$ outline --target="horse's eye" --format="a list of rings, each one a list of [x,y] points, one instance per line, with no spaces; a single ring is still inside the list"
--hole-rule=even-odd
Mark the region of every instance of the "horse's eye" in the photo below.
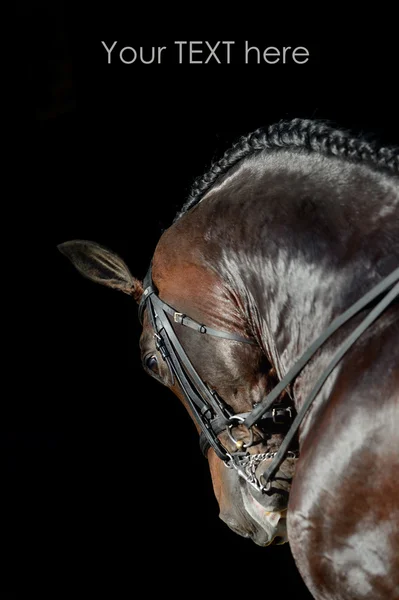
[[[149,370],[154,371],[158,370],[157,369],[158,364],[156,356],[152,355],[147,359],[146,360],[146,366]]]

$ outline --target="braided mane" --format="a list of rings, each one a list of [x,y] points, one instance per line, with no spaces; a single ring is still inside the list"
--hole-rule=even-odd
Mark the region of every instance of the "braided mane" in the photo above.
[[[316,152],[326,156],[334,156],[357,162],[364,162],[372,167],[387,171],[395,175],[399,175],[399,147],[380,147],[374,142],[359,137],[355,137],[347,131],[335,128],[324,121],[307,120],[298,118],[290,121],[281,121],[266,128],[261,128],[239,139],[218,161],[214,162],[206,173],[195,181],[186,202],[173,220],[176,221],[191,208],[195,206],[212,187],[222,175],[226,174],[231,168],[244,158],[266,150],[294,149]]]

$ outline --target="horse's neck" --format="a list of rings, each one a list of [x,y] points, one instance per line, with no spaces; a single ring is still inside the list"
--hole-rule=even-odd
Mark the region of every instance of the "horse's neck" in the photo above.
[[[247,305],[248,317],[253,327],[258,333],[258,342],[262,344],[264,351],[275,368],[279,377],[282,378],[312,343],[333,320],[339,314],[345,310],[348,293],[348,280],[350,276],[345,268],[340,272],[336,266],[325,261],[310,263],[300,254],[282,256],[279,252],[272,261],[260,252],[258,274],[257,278],[241,273],[243,283],[246,287],[248,299]]]
[[[252,177],[251,172],[234,175],[239,185],[233,195],[234,177],[229,185],[228,198],[223,198],[223,187],[213,200],[213,214],[217,214],[216,208],[218,201],[225,206],[219,227],[231,228],[239,234],[234,237],[227,231],[229,242],[221,253],[221,261],[227,277],[234,287],[243,294],[242,305],[246,307],[248,318],[265,352],[281,378],[308,347],[334,319],[397,266],[399,259],[399,222],[393,218],[399,208],[399,193],[396,181],[344,165],[339,177],[347,179],[345,184],[338,180],[336,185],[331,183],[336,163],[329,172],[327,163],[317,172],[317,162],[309,166],[304,156],[303,171],[310,175],[298,183],[298,162],[292,175],[292,185],[289,185],[290,173],[284,170],[284,186],[276,163],[265,164],[264,173],[250,186],[252,200],[245,199],[248,193],[242,180]],[[335,345],[345,333],[344,328],[335,336]],[[328,343],[323,350],[324,357],[328,356]],[[218,232],[218,238],[223,241],[227,238]],[[316,173],[314,180],[312,174],[313,167]]]

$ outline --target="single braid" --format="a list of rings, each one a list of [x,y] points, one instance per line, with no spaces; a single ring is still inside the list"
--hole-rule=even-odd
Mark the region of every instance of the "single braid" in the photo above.
[[[266,130],[261,128],[241,138],[228,150],[224,154],[221,159],[213,163],[208,172],[194,182],[186,202],[179,213],[175,216],[175,221],[200,201],[222,175],[228,172],[232,167],[245,158],[263,151],[283,149],[301,149],[311,152],[317,152],[323,155],[340,157],[355,162],[363,162],[382,170],[386,170],[396,175],[399,175],[399,147],[380,147],[373,141],[354,137],[348,132],[334,128],[326,122],[301,119],[297,118],[290,121],[281,121],[270,126]]]

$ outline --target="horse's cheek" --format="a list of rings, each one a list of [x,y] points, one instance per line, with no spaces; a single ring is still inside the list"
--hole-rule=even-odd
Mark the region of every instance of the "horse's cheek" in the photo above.
[[[222,473],[221,468],[223,468],[221,461],[217,457],[214,451],[211,448],[208,453],[208,459],[212,482],[213,488],[217,502],[218,502],[220,509],[223,502],[223,496],[224,498],[223,489],[223,484]]]

